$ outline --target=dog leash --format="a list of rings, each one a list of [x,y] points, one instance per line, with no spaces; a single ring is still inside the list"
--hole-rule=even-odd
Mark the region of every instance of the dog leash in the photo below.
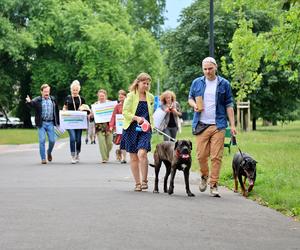
[[[176,142],[176,139],[173,138],[167,134],[158,129],[154,127],[155,130],[161,134],[169,138],[171,141]]]
[[[233,146],[236,146],[238,149],[243,160],[245,160],[243,156],[242,152],[237,143],[236,136],[234,135],[232,135],[231,141]]]

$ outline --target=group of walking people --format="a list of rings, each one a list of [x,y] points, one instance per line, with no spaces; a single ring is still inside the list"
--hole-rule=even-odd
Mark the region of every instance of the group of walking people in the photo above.
[[[228,81],[217,74],[217,64],[214,58],[208,57],[202,61],[203,76],[197,78],[192,82],[189,93],[188,103],[194,110],[192,129],[196,139],[196,154],[200,167],[200,181],[199,188],[201,192],[205,191],[209,181],[211,196],[219,196],[218,184],[223,152],[225,132],[228,116],[232,135],[236,135],[233,105],[233,99],[230,85]],[[119,103],[115,106],[111,121],[104,123],[96,123],[95,128],[98,139],[98,143],[102,159],[102,163],[106,163],[109,159],[109,154],[112,148],[113,132],[116,128],[115,114],[123,114],[123,133],[114,140],[120,142],[121,162],[126,162],[126,152],[129,153],[131,171],[135,182],[134,191],[140,191],[148,189],[148,153],[151,149],[151,140],[153,129],[154,96],[150,93],[151,77],[148,73],[140,73],[130,86],[128,95],[124,90],[120,90],[118,99]],[[38,128],[40,149],[40,156],[43,164],[47,164],[46,157],[48,161],[52,161],[52,152],[54,144],[54,126],[59,126],[58,106],[54,97],[50,95],[50,86],[44,83],[41,87],[41,96],[37,97],[32,100],[27,95],[26,102],[35,108],[35,121]],[[160,97],[161,103],[161,109],[165,112],[165,116],[159,128],[165,135],[164,140],[176,139],[182,113],[173,91],[166,90]],[[93,114],[85,103],[85,99],[79,95],[80,83],[75,80],[71,85],[71,95],[67,96],[65,100],[63,110],[84,110],[88,112],[88,120],[93,120]],[[76,164],[80,159],[82,129],[78,129],[68,130],[70,141],[71,162]],[[104,89],[100,89],[97,94],[98,99],[96,103],[105,103],[107,99],[107,93]],[[46,133],[48,135],[49,147],[46,154],[45,149]],[[211,161],[211,169],[209,172],[208,161],[209,157]]]

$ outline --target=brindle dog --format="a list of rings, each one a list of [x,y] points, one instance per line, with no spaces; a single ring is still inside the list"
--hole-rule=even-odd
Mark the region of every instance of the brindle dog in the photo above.
[[[166,173],[164,179],[164,192],[166,193],[173,194],[174,186],[174,181],[176,170],[180,170],[184,172],[184,176],[187,196],[196,196],[190,191],[189,182],[189,173],[191,166],[192,159],[191,158],[192,142],[188,140],[179,140],[175,142],[163,142],[157,145],[154,154],[154,164],[149,164],[155,168],[155,184],[153,192],[158,193],[159,192],[158,185],[159,180],[158,178],[160,169],[163,162],[166,168]],[[170,172],[171,174],[169,189],[167,189],[167,183]]]

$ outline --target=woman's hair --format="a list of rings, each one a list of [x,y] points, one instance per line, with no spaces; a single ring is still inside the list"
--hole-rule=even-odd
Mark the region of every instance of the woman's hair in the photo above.
[[[44,89],[49,87],[49,88],[51,87],[47,84],[42,84],[40,88],[40,91],[43,91]]]
[[[107,95],[107,91],[103,89],[99,89],[97,93],[97,94],[101,93],[105,94],[106,97]]]
[[[149,92],[151,81],[152,80],[150,75],[146,73],[142,72],[144,73],[140,73],[130,86],[129,89],[129,91],[136,91],[138,87],[138,83],[145,80],[149,80],[148,90]]]
[[[176,101],[176,96],[174,92],[169,90],[165,91],[160,95],[160,101],[164,104],[166,104],[166,98],[169,94],[171,97],[172,102],[174,102]]]
[[[122,89],[118,91],[118,94],[120,94],[126,97],[127,95],[126,91]]]
[[[79,88],[79,92],[81,88],[80,83],[78,80],[74,80],[71,84],[70,87],[71,91],[73,87],[78,86]]]

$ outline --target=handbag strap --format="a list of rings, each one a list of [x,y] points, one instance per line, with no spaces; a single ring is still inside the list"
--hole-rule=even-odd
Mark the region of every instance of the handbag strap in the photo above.
[[[74,99],[75,98],[71,95],[73,103],[74,110],[77,111]],[[81,100],[80,95],[78,95],[79,99],[79,108],[81,105]]]

